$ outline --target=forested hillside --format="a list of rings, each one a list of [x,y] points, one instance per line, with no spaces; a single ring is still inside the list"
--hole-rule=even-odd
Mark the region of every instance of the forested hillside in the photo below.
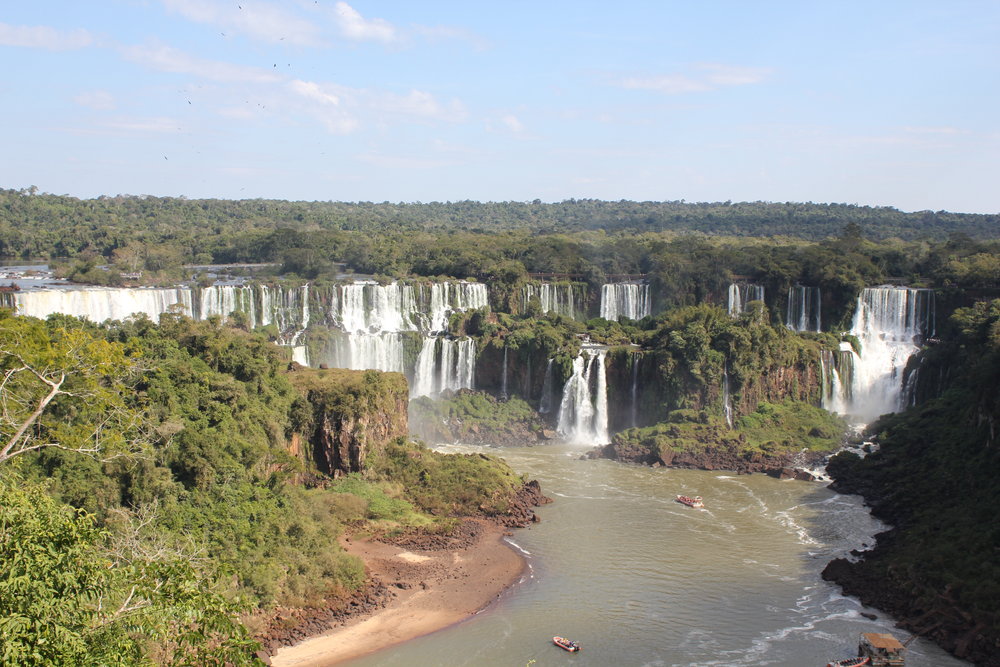
[[[443,203],[293,202],[270,200],[204,200],[123,195],[86,200],[28,190],[0,190],[0,256],[32,258],[73,257],[86,250],[107,257],[135,242],[158,247],[156,262],[271,261],[291,247],[329,248],[344,236],[335,232],[393,233],[400,232],[547,235],[597,231],[611,235],[659,233],[744,237],[783,237],[814,241],[835,236],[848,224],[864,227],[867,238],[941,241],[956,233],[979,239],[996,238],[1000,216],[926,211],[907,213],[891,208],[841,204],[733,202],[702,203],[571,200],[556,203],[528,202],[447,202]],[[309,244],[298,243],[298,234],[310,234]]]

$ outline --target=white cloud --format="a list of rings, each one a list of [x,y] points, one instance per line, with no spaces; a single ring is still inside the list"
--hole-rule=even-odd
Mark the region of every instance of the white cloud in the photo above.
[[[516,134],[521,133],[524,129],[523,125],[517,117],[511,114],[509,114],[504,116],[500,119],[502,124],[503,124],[512,132]]]
[[[340,97],[332,91],[324,91],[322,87],[317,83],[298,80],[294,80],[289,85],[292,91],[302,96],[320,103],[336,106],[340,106]]]
[[[15,26],[0,22],[0,45],[33,48],[41,48],[56,51],[77,49],[89,46],[95,41],[88,31],[81,29],[69,31],[60,31],[47,26]]]
[[[414,90],[404,95],[368,89],[358,89],[329,83],[295,80],[288,84],[288,90],[296,95],[303,104],[298,109],[321,120],[331,132],[342,134],[352,132],[360,128],[359,117],[379,122],[390,116],[447,122],[461,122],[468,116],[464,107],[458,99],[447,103],[439,102],[430,92]]]
[[[712,88],[704,82],[697,81],[683,75],[662,75],[647,77],[630,77],[622,80],[620,85],[627,89],[651,90],[671,94],[708,91]]]
[[[195,75],[205,79],[223,82],[271,83],[281,81],[282,77],[262,68],[236,65],[229,63],[200,59],[168,46],[156,44],[151,45],[122,47],[121,53],[128,60],[159,71]]]
[[[162,0],[166,8],[194,22],[213,25],[232,33],[240,33],[254,39],[270,43],[281,43],[300,46],[324,46],[320,26],[291,14],[278,4],[249,0],[245,4],[239,0],[228,0],[223,3],[207,0]]]
[[[288,88],[305,102],[305,106],[300,106],[299,110],[316,118],[333,134],[348,134],[360,128],[360,123],[348,107],[357,107],[350,89],[332,84],[320,84],[315,82],[295,80],[288,84]]]
[[[670,94],[681,94],[711,91],[722,87],[755,84],[764,81],[772,70],[764,68],[756,68],[706,63],[693,66],[695,71],[689,74],[674,73],[670,74],[646,76],[632,76],[620,80],[617,84],[626,89],[649,90]]]
[[[430,93],[423,91],[413,90],[405,95],[398,95],[390,93],[374,94],[371,103],[373,108],[387,113],[432,119],[448,122],[459,122],[465,120],[467,113],[460,101],[454,100],[448,103],[441,103]]]
[[[706,63],[696,67],[705,74],[706,81],[715,86],[745,85],[758,83],[762,81],[771,73],[770,69]]]
[[[111,110],[115,108],[115,99],[108,91],[92,91],[82,93],[72,98],[78,105],[97,110]]]
[[[398,37],[397,30],[389,23],[382,19],[366,19],[352,7],[345,2],[337,2],[335,12],[336,21],[342,35],[347,38],[358,41],[372,40],[387,43],[397,41]]]

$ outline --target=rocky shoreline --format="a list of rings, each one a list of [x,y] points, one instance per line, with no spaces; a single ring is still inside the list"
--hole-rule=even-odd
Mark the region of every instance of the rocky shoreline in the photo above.
[[[876,544],[871,550],[851,552],[856,561],[841,558],[831,561],[822,572],[822,578],[840,586],[844,594],[856,597],[865,605],[882,610],[896,618],[898,626],[914,634],[930,639],[949,652],[980,667],[1000,667],[1000,634],[983,619],[975,617],[959,605],[953,595],[954,590],[949,586],[930,597],[919,585],[921,573],[904,570],[895,565],[893,557],[900,533],[899,524],[906,519],[887,510],[886,503],[882,502],[880,489],[871,484],[844,478],[832,483],[829,487],[841,493],[858,494],[865,498],[874,516],[896,527],[876,535]]]
[[[587,452],[588,459],[604,458],[622,462],[658,467],[682,468],[706,470],[723,470],[741,474],[763,473],[783,479],[797,479],[814,482],[817,478],[805,469],[824,459],[824,454],[803,452],[766,454],[761,452],[745,453],[729,442],[707,445],[699,451],[679,451],[669,450],[653,453],[648,448],[623,442],[617,439],[611,443]]]

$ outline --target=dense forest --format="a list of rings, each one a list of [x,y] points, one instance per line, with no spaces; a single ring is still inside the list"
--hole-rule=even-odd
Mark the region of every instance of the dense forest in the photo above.
[[[509,236],[524,242],[534,237],[594,232],[612,237],[652,234],[668,238],[679,235],[751,238],[788,238],[814,242],[837,235],[847,225],[858,225],[871,240],[942,241],[956,234],[979,240],[995,239],[1000,216],[927,211],[905,213],[892,208],[836,204],[749,202],[692,203],[572,200],[557,203],[521,202],[372,203],[208,200],[123,195],[86,200],[28,190],[0,190],[0,256],[26,258],[74,257],[83,253],[135,263],[137,250],[151,271],[173,264],[277,261],[289,249],[313,249],[326,260],[343,255],[352,240],[398,234],[432,236],[459,231],[470,233],[457,246],[494,244],[489,236]],[[382,263],[398,260],[398,256],[383,256],[382,249],[362,246],[350,251],[356,254],[375,251]],[[559,270],[529,267],[531,271]]]

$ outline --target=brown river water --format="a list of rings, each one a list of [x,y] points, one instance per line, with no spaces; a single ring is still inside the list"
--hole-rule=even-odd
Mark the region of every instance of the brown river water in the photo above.
[[[839,589],[819,576],[827,561],[874,542],[872,536],[886,527],[870,517],[859,497],[836,494],[820,483],[778,480],[764,475],[739,476],[721,472],[655,469],[599,460],[580,460],[580,447],[550,445],[540,447],[487,449],[459,446],[440,446],[441,451],[485,451],[503,457],[517,471],[537,480],[554,502],[537,510],[543,522],[514,532],[512,543],[526,554],[529,568],[525,578],[479,615],[450,628],[345,664],[355,667],[472,666],[630,666],[657,667],[752,666],[823,667],[829,660],[854,656],[860,632],[889,632],[903,642],[910,634],[895,627],[892,618],[839,594]],[[907,648],[907,667],[948,667],[967,665],[925,640],[915,639]],[[570,655],[550,642],[553,634],[575,639],[584,648]],[[702,495],[706,508],[695,509],[676,503],[676,494]],[[877,620],[868,620],[860,612],[877,614]]]

